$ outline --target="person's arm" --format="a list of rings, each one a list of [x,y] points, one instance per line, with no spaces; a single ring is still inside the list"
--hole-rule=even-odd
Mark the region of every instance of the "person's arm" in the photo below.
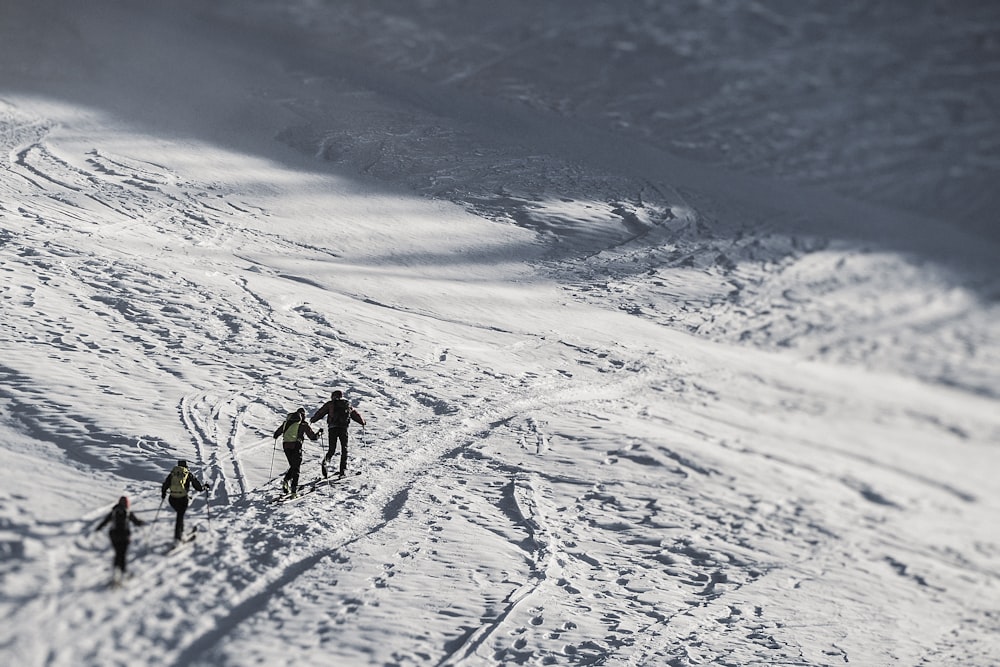
[[[100,530],[109,523],[112,517],[112,512],[109,512],[108,514],[95,529],[95,532]]]
[[[169,489],[170,485],[171,476],[169,473],[161,486],[161,499],[165,498]]]
[[[328,412],[330,404],[331,403],[327,402],[317,410],[310,419],[310,423],[314,423],[318,421],[325,416]]]
[[[303,432],[308,436],[310,440],[316,441],[319,437],[320,434],[322,434],[323,430],[322,428],[315,432],[308,423],[303,422]]]
[[[286,424],[284,421],[281,426],[280,425],[274,433],[273,436],[274,440],[275,439],[279,438],[283,433],[285,429]]]
[[[139,519],[133,512],[129,512],[129,519],[134,525],[139,526],[145,525],[145,522]]]
[[[366,423],[364,419],[357,410],[352,407],[351,409],[350,416],[352,420],[361,425],[365,427]]]

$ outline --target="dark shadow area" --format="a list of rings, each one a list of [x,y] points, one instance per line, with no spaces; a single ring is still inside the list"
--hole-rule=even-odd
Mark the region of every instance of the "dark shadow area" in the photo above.
[[[663,25],[683,9],[631,8],[616,13],[608,3],[530,5],[520,2],[506,10],[442,1],[413,6],[401,2],[339,3],[313,15],[281,3],[170,3],[107,1],[87,4],[18,0],[1,9],[4,92],[39,94],[103,110],[156,132],[195,139],[281,161],[295,169],[331,172],[357,180],[368,191],[399,188],[450,199],[480,213],[533,227],[522,201],[511,207],[508,188],[585,198],[606,202],[630,197],[665,205],[684,204],[689,192],[729,201],[728,212],[767,220],[768,232],[846,240],[864,247],[912,253],[947,266],[988,301],[998,298],[989,285],[1000,272],[995,231],[980,221],[947,220],[930,210],[924,216],[838,194],[814,177],[795,180],[775,152],[783,145],[767,134],[771,153],[751,168],[744,160],[715,158],[708,138],[689,150],[672,150],[672,132],[714,126],[722,135],[746,122],[724,103],[739,103],[741,95],[723,96],[718,91],[750,80],[759,95],[782,93],[772,106],[801,100],[805,107],[838,122],[879,122],[883,98],[866,118],[839,111],[844,96],[877,90],[884,77],[903,76],[908,63],[861,86],[863,52],[815,54],[807,48],[811,41],[831,42],[824,31],[861,29],[887,35],[883,48],[901,45],[887,61],[920,53],[908,43],[925,35],[924,49],[947,48],[960,28],[981,37],[979,50],[956,56],[958,69],[985,53],[987,70],[996,55],[989,42],[989,21],[978,31],[972,24],[984,11],[977,3],[959,3],[948,17],[947,41],[934,41],[936,7],[914,16],[914,26],[893,34],[891,3],[850,3],[838,10],[808,2],[767,13],[712,13],[681,3],[701,41],[682,48],[679,35],[637,29],[645,23]],[[839,91],[766,90],[784,81],[780,66],[793,71],[797,45],[819,68],[812,78],[841,83]],[[838,136],[814,136],[820,149],[807,151],[809,164],[851,160],[836,152]],[[770,36],[775,48],[752,53],[722,49],[723,39],[744,43]],[[744,233],[746,225],[736,222],[711,229],[710,234]],[[646,121],[610,122],[645,107]],[[996,136],[996,119],[978,122],[977,132]],[[965,76],[937,88],[963,90],[972,85]],[[623,217],[624,233],[615,243],[641,234]],[[892,160],[899,175],[883,181],[905,180],[907,171]],[[992,79],[981,85],[984,96],[997,87]],[[698,109],[699,118],[683,117],[682,109]],[[551,30],[562,19],[571,25],[561,32]],[[765,104],[752,113],[778,113]],[[922,103],[896,96],[897,105]],[[868,139],[852,140],[860,152]]]

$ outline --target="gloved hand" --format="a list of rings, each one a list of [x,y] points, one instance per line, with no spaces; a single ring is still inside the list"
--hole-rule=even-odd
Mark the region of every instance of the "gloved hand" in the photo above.
[[[317,435],[321,437],[324,432],[324,429],[320,428]]]

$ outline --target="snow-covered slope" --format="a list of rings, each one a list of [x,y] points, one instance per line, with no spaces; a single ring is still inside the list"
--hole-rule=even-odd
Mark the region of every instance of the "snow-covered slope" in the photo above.
[[[952,137],[921,115],[893,140],[872,143],[909,81],[936,81],[931,99],[976,111],[990,88],[936,80],[963,34],[990,54],[991,11],[969,2],[937,31],[933,13],[891,31],[891,45],[922,37],[937,48],[900,52],[865,40],[898,20],[890,5],[717,3],[510,3],[502,14],[486,3],[202,3],[96,2],[85,9],[44,1],[6,3],[0,13],[0,276],[0,463],[8,472],[0,493],[0,659],[10,665],[597,664],[997,665],[1000,661],[1000,481],[1000,353],[996,249],[982,232],[983,187],[996,120],[980,118]],[[285,463],[270,435],[290,409],[315,410],[337,387],[346,391],[368,422],[352,430],[351,467],[360,473],[286,505],[272,504]],[[160,505],[159,484],[177,458],[187,458],[212,490],[194,499],[188,521],[200,530],[193,546],[167,557],[172,511]],[[111,545],[92,528],[122,492],[150,525],[136,530],[125,587],[109,591]],[[968,179],[944,184],[937,166],[908,167],[940,140],[965,159]],[[927,77],[855,77],[856,62],[911,59]],[[989,74],[996,62],[958,55],[958,74]],[[828,84],[841,76],[850,95],[802,95],[802,86]],[[306,444],[305,481],[317,477],[323,441]],[[979,198],[949,218],[955,189]],[[773,35],[774,54],[746,51],[761,36]],[[722,151],[719,136],[743,136],[745,150]],[[777,63],[822,63],[791,78]],[[809,121],[851,132],[805,132]],[[762,107],[744,103],[762,89],[772,96]],[[917,191],[923,215],[901,205]]]

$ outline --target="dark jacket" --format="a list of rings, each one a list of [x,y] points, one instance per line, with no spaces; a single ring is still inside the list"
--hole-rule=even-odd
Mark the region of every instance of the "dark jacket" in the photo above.
[[[171,497],[187,497],[188,492],[193,484],[196,491],[201,492],[204,488],[203,484],[190,472],[188,468],[177,465],[168,474],[161,486],[161,498],[165,498],[169,491]],[[182,473],[187,473],[183,483],[183,490],[177,490],[171,489],[171,481],[175,472]]]
[[[367,423],[360,414],[347,400],[342,398],[338,399],[335,398],[325,403],[322,407],[318,409],[310,419],[312,424],[326,416],[329,429],[341,428],[346,429],[349,425],[349,423],[344,417],[345,412],[351,420],[363,426]]]
[[[319,434],[313,431],[309,424],[297,413],[291,413],[277,430],[273,434],[274,438],[282,437],[282,441],[283,447],[287,448],[297,446],[302,446],[305,436],[314,441],[319,438]],[[291,429],[295,424],[299,425],[297,429]]]
[[[95,529],[96,532],[101,529],[110,522],[114,520],[116,516],[119,512],[125,512],[124,516],[120,521],[116,521],[112,526],[110,533],[113,537],[118,536],[123,536],[127,537],[130,533],[130,523],[140,527],[146,523],[139,519],[127,508],[116,505]]]

